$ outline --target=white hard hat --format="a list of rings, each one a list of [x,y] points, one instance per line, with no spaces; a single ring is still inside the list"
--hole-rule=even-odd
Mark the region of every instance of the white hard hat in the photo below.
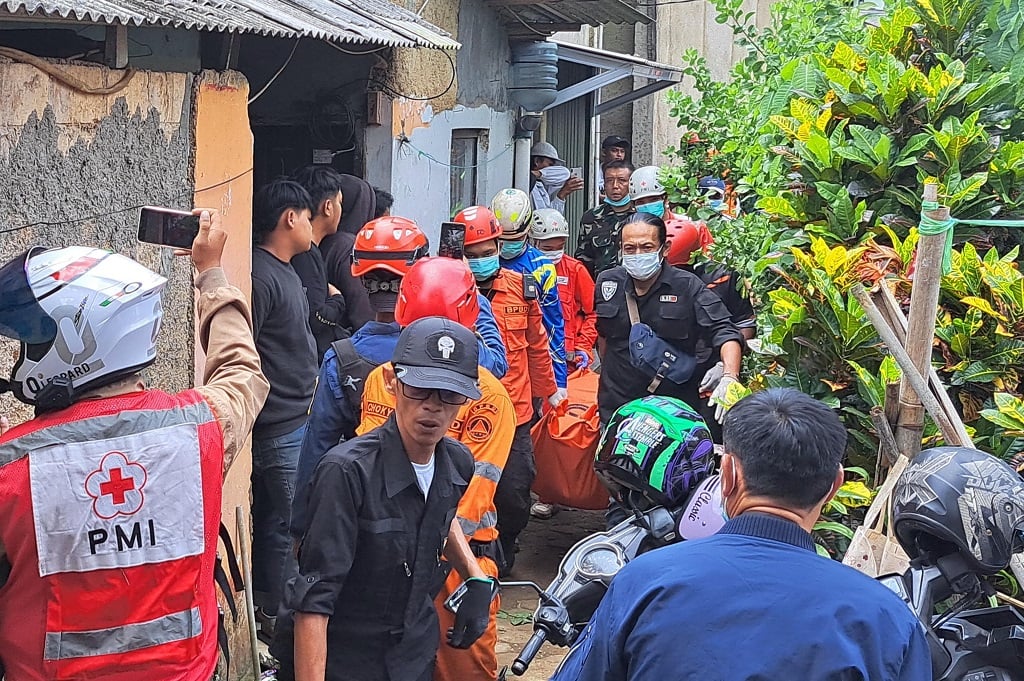
[[[542,240],[560,237],[569,237],[569,227],[567,222],[563,215],[555,209],[546,208],[534,210],[529,233],[530,238],[537,240]]]
[[[498,192],[491,201],[490,208],[502,229],[502,238],[511,239],[517,239],[525,235],[529,227],[532,216],[532,203],[528,194],[520,189],[507,188]]]
[[[565,165],[564,161],[561,159],[557,150],[553,145],[547,142],[538,142],[531,146],[530,155],[532,158],[537,156],[549,158],[554,160],[561,165]]]
[[[162,292],[167,280],[128,257],[85,246],[52,249],[32,248],[0,269],[0,334],[21,341],[21,349],[9,386],[20,401],[50,409],[64,408],[80,397],[82,393],[131,374],[152,363],[156,357],[156,340],[163,316]]]
[[[666,193],[665,189],[658,178],[660,168],[657,166],[645,166],[636,169],[630,177],[629,184],[629,192],[631,200],[635,201],[642,198],[653,196],[659,196]]]

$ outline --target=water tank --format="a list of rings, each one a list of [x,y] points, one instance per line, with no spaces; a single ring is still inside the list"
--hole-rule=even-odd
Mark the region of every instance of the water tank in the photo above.
[[[534,112],[541,111],[556,99],[558,87],[557,45],[546,41],[517,42],[511,46],[512,62],[509,94],[513,101],[527,111]]]

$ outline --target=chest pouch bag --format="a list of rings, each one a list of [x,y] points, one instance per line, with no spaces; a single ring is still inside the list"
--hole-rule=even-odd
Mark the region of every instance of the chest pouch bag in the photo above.
[[[657,335],[649,325],[641,321],[635,297],[627,289],[626,300],[631,325],[629,341],[630,364],[652,380],[646,389],[651,394],[657,390],[663,380],[679,385],[685,384],[692,379],[696,366],[696,358],[692,355],[681,352]]]

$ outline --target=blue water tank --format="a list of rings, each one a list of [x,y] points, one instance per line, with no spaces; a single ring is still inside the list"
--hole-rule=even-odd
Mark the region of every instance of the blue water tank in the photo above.
[[[527,111],[536,112],[541,111],[556,99],[558,87],[558,57],[556,44],[544,41],[515,42],[511,47],[512,61],[509,94],[513,101]]]

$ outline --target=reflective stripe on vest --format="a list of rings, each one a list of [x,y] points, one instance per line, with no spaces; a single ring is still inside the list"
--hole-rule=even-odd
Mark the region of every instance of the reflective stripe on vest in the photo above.
[[[493,511],[487,511],[482,515],[479,523],[465,518],[458,515],[458,521],[463,534],[470,537],[482,530],[493,528],[497,526],[497,513]]]
[[[91,631],[46,633],[44,648],[44,659],[48,661],[63,660],[100,655],[121,654],[154,646],[190,639],[202,633],[202,623],[199,608],[195,608],[172,614],[150,621]]]
[[[501,468],[493,464],[483,461],[475,461],[474,475],[486,479],[495,483],[499,482],[502,472]]]
[[[108,436],[112,432],[124,431],[119,424],[132,428],[139,424],[150,430],[186,422],[196,423],[200,425],[213,421],[215,417],[205,400],[164,410],[141,410],[88,418],[77,421],[56,424],[27,434],[4,443],[0,445],[0,467],[26,456],[29,451],[57,443],[67,444],[85,442]],[[59,429],[59,436],[55,436],[51,431],[54,427]]]

